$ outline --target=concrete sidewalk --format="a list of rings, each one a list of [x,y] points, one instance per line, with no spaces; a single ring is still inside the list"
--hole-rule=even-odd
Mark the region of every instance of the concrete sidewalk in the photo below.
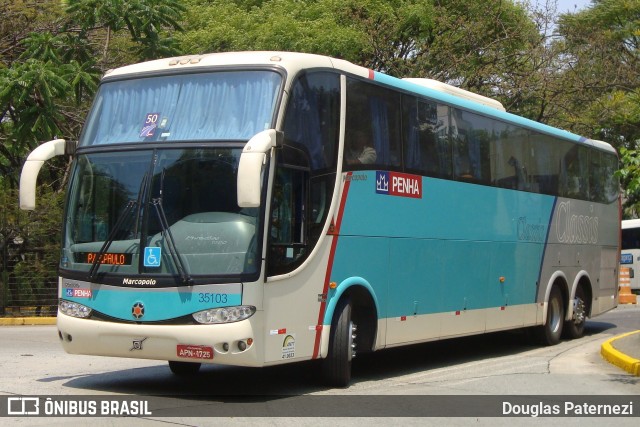
[[[636,376],[640,376],[640,330],[616,336],[603,343],[601,347],[601,354],[606,360],[615,365]],[[0,318],[0,326],[37,325],[56,325],[56,317],[8,317],[6,318]]]

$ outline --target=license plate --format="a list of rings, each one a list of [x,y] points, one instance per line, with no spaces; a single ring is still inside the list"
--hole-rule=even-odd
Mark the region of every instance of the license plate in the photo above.
[[[209,346],[189,345],[177,345],[177,356],[179,357],[195,359],[213,359],[213,348]]]

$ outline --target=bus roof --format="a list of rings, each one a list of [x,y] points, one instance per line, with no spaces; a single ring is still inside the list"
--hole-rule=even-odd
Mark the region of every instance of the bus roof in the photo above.
[[[621,223],[621,228],[623,229],[640,228],[640,219],[631,219],[629,220],[623,220]]]
[[[132,75],[143,73],[184,69],[196,70],[200,68],[208,68],[234,65],[261,66],[277,66],[285,69],[292,74],[307,68],[336,68],[363,77],[369,77],[369,70],[346,61],[319,55],[302,53],[267,51],[250,51],[246,52],[228,52],[193,55],[162,59],[133,64],[110,70],[105,74],[105,78]]]
[[[506,111],[502,103],[496,100],[447,84],[436,80],[423,78],[403,78],[402,80],[411,82],[412,83],[456,96],[473,101],[492,108],[502,111]]]
[[[107,72],[103,78],[108,79],[122,77],[130,77],[138,74],[177,70],[179,69],[195,71],[201,69],[234,65],[259,66],[271,66],[284,68],[291,76],[307,68],[331,68],[364,78],[370,79],[401,90],[425,96],[435,100],[491,117],[510,123],[577,143],[593,147],[603,151],[615,153],[615,149],[608,143],[587,138],[506,112],[502,104],[495,100],[443,83],[426,79],[400,79],[359,66],[344,60],[314,54],[270,51],[249,51],[245,52],[227,52],[185,56],[155,60],[121,67]]]

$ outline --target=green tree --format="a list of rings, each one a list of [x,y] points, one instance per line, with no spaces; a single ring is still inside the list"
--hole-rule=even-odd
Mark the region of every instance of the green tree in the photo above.
[[[57,268],[59,255],[60,219],[63,213],[62,205],[63,197],[61,193],[51,191],[51,187],[45,186],[38,191],[41,203],[34,212],[28,213],[19,210],[17,203],[17,190],[4,188],[0,193],[0,202],[3,208],[0,218],[0,248],[2,252],[0,263],[2,290],[0,309],[10,305],[55,305],[55,291],[57,284]]]
[[[574,130],[587,136],[608,141],[621,151],[621,169],[618,174],[622,181],[625,199],[624,212],[626,217],[637,217],[640,213],[640,151],[638,145],[640,138],[640,58],[638,50],[640,41],[640,0],[596,0],[591,7],[575,14],[562,15],[559,24],[559,32],[563,37],[566,48],[565,67],[560,76],[566,94],[564,120]]]
[[[106,69],[123,64],[170,55],[176,53],[172,33],[181,30],[180,21],[184,8],[179,0],[0,0],[3,16],[0,32],[0,195],[4,214],[0,237],[3,250],[10,249],[9,260],[2,268],[3,275],[9,274],[27,294],[36,296],[45,287],[55,283],[60,228],[62,192],[69,167],[68,159],[57,158],[49,162],[41,171],[38,210],[29,214],[27,220],[18,220],[24,215],[13,212],[17,207],[16,189],[21,167],[27,153],[43,142],[56,137],[77,140],[86,113],[97,88],[99,77]],[[25,237],[19,253],[10,244],[16,232]],[[20,229],[19,223],[30,224],[30,229]],[[8,285],[4,279],[3,290]]]
[[[178,37],[182,51],[193,53],[242,50],[287,50],[324,54],[348,60],[363,66],[399,77],[417,76],[434,78],[492,96],[509,95],[507,73],[518,73],[525,77],[527,63],[522,53],[541,42],[537,29],[523,6],[511,1],[492,0],[485,2],[421,0],[268,0],[262,1],[186,0],[188,29]]]
[[[364,40],[361,33],[350,25],[341,24],[341,16],[337,14],[342,2],[338,0],[299,1],[287,0],[247,1],[207,0],[184,0],[187,7],[184,20],[190,24],[186,32],[176,35],[182,51],[190,53],[203,53],[224,51],[263,50],[282,50],[324,54],[352,60],[364,46]]]
[[[0,170],[8,179],[9,185],[16,187],[18,174],[24,156],[37,145],[56,136],[74,140],[78,137],[83,119],[96,89],[100,74],[109,67],[119,64],[121,43],[111,50],[111,41],[115,38],[123,42],[122,34],[128,35],[126,60],[132,62],[159,57],[175,53],[171,32],[181,30],[179,22],[184,8],[178,0],[67,0],[62,2],[54,0],[21,0],[7,6],[6,13],[12,20],[0,28],[0,46],[3,55],[0,59]],[[50,179],[56,182],[61,174],[55,172]],[[60,189],[65,182],[59,181]]]
[[[574,14],[565,14],[560,17],[558,30],[566,45],[565,68],[562,73],[562,84],[567,95],[567,121],[572,123],[572,127],[584,134],[608,140],[617,146],[631,143],[638,138],[638,123],[621,125],[624,117],[629,118],[626,111],[636,97],[635,92],[640,86],[640,59],[638,50],[640,39],[640,0],[596,0],[591,7]]]
[[[65,10],[69,15],[71,20],[80,27],[82,32],[88,32],[102,29],[104,33],[103,59],[106,59],[113,34],[126,30],[133,44],[131,50],[135,53],[138,60],[153,59],[178,53],[173,45],[173,39],[164,33],[183,30],[180,24],[181,17],[185,9],[179,0],[65,0],[69,7]]]

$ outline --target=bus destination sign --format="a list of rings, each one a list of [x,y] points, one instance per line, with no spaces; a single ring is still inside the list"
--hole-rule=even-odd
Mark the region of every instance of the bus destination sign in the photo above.
[[[100,264],[105,265],[131,265],[132,259],[132,253],[104,253],[100,259]],[[86,252],[82,253],[77,253],[76,258],[77,262],[90,264],[94,263],[98,254],[97,252]]]

